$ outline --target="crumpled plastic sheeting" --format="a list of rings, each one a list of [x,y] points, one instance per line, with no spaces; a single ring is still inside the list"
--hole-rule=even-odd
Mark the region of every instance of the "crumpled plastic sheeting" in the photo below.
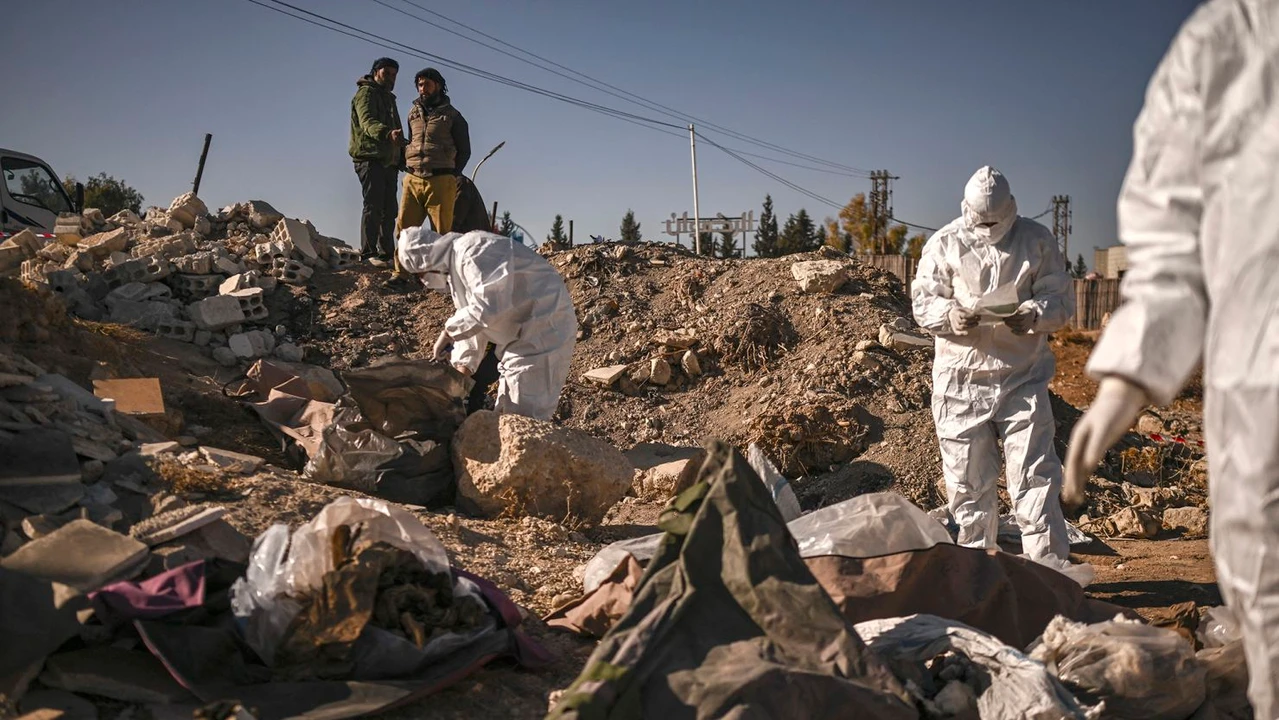
[[[801,515],[802,511],[794,491],[789,482],[769,459],[757,444],[752,443],[747,447],[746,458],[748,463],[768,488],[784,520],[788,523]]]
[[[875,557],[909,551],[926,549],[940,543],[954,543],[946,530],[927,514],[901,495],[889,491],[858,496],[789,521],[787,527],[798,543],[800,555],[805,558],[826,555],[838,555],[855,558]],[[584,577],[585,592],[589,594],[623,562],[628,555],[645,564],[655,555],[663,534],[658,534],[615,542],[598,552],[587,564]]]
[[[1021,718],[1028,720],[1092,719],[1101,717],[1099,708],[1085,709],[1049,671],[1045,666],[995,638],[964,624],[930,615],[914,615],[908,617],[869,621],[857,624],[854,628],[873,653],[888,664],[902,678],[914,674],[914,667],[948,651],[962,655],[989,672],[991,685],[976,699],[981,718]]]
[[[1030,650],[1031,657],[1043,663],[1080,696],[1105,703],[1106,717],[1122,720],[1181,720],[1190,716],[1206,700],[1205,669],[1197,660],[1192,645],[1175,632],[1120,618],[1106,622],[1087,625],[1071,621],[1059,616],[1048,625],[1041,638]]]
[[[372,542],[383,542],[414,554],[429,571],[449,572],[448,553],[431,531],[406,511],[377,499],[343,497],[326,506],[309,522],[298,528],[290,538],[287,525],[273,525],[255,541],[246,576],[232,587],[232,609],[244,625],[245,638],[266,664],[272,664],[279,643],[300,606],[290,598],[304,595],[322,586],[324,575],[334,569],[330,540],[338,526],[362,524],[362,536]],[[454,593],[479,596],[473,584],[457,582]]]
[[[400,457],[403,451],[399,442],[368,427],[360,411],[349,398],[341,398],[335,407],[331,422],[320,432],[320,440],[302,472],[306,478],[326,484],[372,493],[376,491],[378,468]]]

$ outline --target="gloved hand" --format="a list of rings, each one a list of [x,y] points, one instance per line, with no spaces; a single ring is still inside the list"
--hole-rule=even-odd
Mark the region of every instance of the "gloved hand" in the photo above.
[[[1021,309],[1015,314],[1006,318],[1004,322],[1015,334],[1022,335],[1027,334],[1033,327],[1034,322],[1037,320],[1038,313],[1033,309],[1030,308]]]
[[[1116,376],[1107,376],[1102,380],[1097,394],[1092,404],[1076,424],[1072,432],[1067,453],[1061,501],[1065,508],[1072,511],[1083,505],[1086,499],[1087,480],[1109,449],[1132,427],[1138,416],[1149,403],[1149,397],[1142,387],[1126,379]]]
[[[979,317],[972,312],[956,304],[949,310],[948,317],[952,332],[958,335],[964,335],[968,329],[976,327],[979,322]]]
[[[434,345],[433,352],[433,358],[438,360],[446,357],[449,346],[452,344],[452,339],[446,330],[442,330]]]

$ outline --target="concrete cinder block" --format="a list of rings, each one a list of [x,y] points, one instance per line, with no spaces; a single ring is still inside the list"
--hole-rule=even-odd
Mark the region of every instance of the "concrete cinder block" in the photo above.
[[[46,282],[45,261],[40,259],[31,259],[23,262],[20,269],[20,277],[22,281],[35,284],[43,284]]]
[[[334,246],[331,251],[330,260],[330,266],[335,270],[341,269],[358,263],[361,258],[359,252],[351,248],[339,246]]]
[[[192,297],[205,297],[214,293],[221,279],[220,275],[177,275],[172,281],[174,287]]]
[[[157,323],[156,330],[157,335],[161,337],[187,342],[194,342],[196,331],[196,323],[174,319],[176,320],[163,320]]]
[[[72,292],[80,287],[80,278],[83,276],[78,271],[64,269],[45,273],[45,281],[52,290],[61,294],[67,294]]]
[[[305,263],[312,263],[318,260],[318,253],[312,241],[309,229],[300,221],[289,218],[283,218],[277,223],[271,233],[270,238],[273,243],[279,243],[292,247],[297,257]]]
[[[219,295],[193,303],[188,307],[191,320],[202,330],[218,330],[242,323],[246,319],[238,299],[231,296],[223,296]]]
[[[103,275],[109,288],[115,289],[132,282],[147,282],[146,261],[142,259],[134,259],[104,270]]]
[[[173,266],[171,262],[160,258],[152,257],[144,260],[142,282],[153,282],[161,280],[172,274]]]
[[[265,305],[263,289],[254,287],[236,290],[225,295],[236,298],[246,319],[256,321],[264,320],[270,313]]]
[[[194,275],[207,275],[213,273],[214,262],[214,258],[212,254],[207,252],[200,252],[187,255],[177,258],[173,262],[175,269],[180,273]]]

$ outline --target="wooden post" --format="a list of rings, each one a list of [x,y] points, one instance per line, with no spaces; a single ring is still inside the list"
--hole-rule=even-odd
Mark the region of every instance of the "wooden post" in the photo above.
[[[193,194],[198,195],[205,165],[212,137],[212,135],[206,133],[196,175],[193,184]]]
[[[574,232],[573,234],[574,221],[570,218],[569,225],[569,235],[570,247],[574,246],[573,245],[573,238]]]
[[[498,203],[497,201],[494,201],[491,215],[490,220],[490,225],[491,229],[495,232],[497,227],[496,223]]]

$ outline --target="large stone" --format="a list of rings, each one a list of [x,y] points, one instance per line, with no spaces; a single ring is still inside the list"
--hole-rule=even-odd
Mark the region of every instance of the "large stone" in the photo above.
[[[135,226],[141,224],[142,220],[136,213],[129,209],[124,209],[109,218],[107,221],[113,224],[124,226]]]
[[[194,228],[198,218],[206,216],[208,212],[207,205],[193,193],[188,192],[175,198],[171,204],[167,214],[170,219],[178,221],[182,226],[177,230]]]
[[[693,351],[689,350],[682,355],[680,361],[681,367],[685,374],[690,377],[696,377],[702,373],[700,361],[698,357]]]
[[[110,231],[93,235],[81,241],[77,247],[88,252],[95,258],[104,259],[110,256],[111,252],[123,252],[128,246],[130,238],[130,229],[122,227]]]
[[[40,539],[31,541],[0,561],[0,567],[43,579],[64,584],[86,593],[95,590],[112,581],[129,577],[138,570],[147,557],[147,545],[100,526],[88,520],[79,519],[73,521]]]
[[[623,364],[593,369],[583,374],[583,378],[589,382],[595,383],[606,387],[610,387],[625,374],[628,366]]]
[[[240,302],[236,297],[228,295],[218,295],[191,304],[188,309],[191,318],[198,328],[211,331],[219,330],[245,322],[246,318]]]
[[[792,275],[804,293],[832,293],[845,283],[848,278],[848,272],[845,264],[832,260],[817,260],[793,263],[791,267]]]
[[[261,200],[254,200],[247,203],[249,221],[254,228],[261,230],[273,227],[277,223],[284,218],[283,214],[279,212],[269,204]]]
[[[672,373],[672,369],[668,361],[663,358],[654,358],[650,361],[649,372],[649,382],[655,385],[664,386],[671,381]]]
[[[558,426],[550,422],[512,414],[479,411],[469,416],[455,435],[452,448],[460,498],[484,514],[536,515],[559,521],[578,520],[597,524],[613,505],[622,499],[634,480],[634,466],[620,451],[605,442],[579,431]]]
[[[1206,511],[1197,507],[1189,506],[1187,507],[1169,508],[1164,510],[1162,519],[1164,528],[1173,531],[1180,531],[1185,537],[1205,537],[1208,533],[1209,516]]]

